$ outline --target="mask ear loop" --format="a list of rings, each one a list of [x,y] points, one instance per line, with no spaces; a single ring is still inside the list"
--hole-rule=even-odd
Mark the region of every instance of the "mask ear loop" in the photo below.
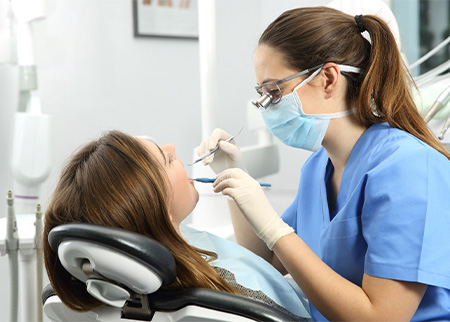
[[[297,101],[300,110],[303,115],[307,117],[309,116],[321,119],[328,119],[339,118],[354,114],[356,111],[356,107],[345,111],[329,114],[306,114],[303,110],[301,102],[296,91],[299,88],[310,81],[316,76],[317,76],[322,69],[322,66],[312,74],[298,85],[294,88],[293,92],[295,93],[295,97]],[[361,72],[360,68],[346,65],[342,65],[336,64],[339,68],[340,72],[343,71],[350,72],[359,73]]]
[[[314,77],[318,75],[322,69],[322,67],[315,71],[309,76],[298,85],[295,87],[293,91],[295,92],[298,89],[305,84],[306,84],[311,81]]]
[[[322,67],[320,67],[309,76],[305,79],[298,85],[295,87],[292,93],[293,96],[301,113],[302,114],[306,116],[307,114],[303,110],[302,104],[300,99],[296,91],[305,84],[306,84],[311,81],[314,77],[318,75],[322,69]]]

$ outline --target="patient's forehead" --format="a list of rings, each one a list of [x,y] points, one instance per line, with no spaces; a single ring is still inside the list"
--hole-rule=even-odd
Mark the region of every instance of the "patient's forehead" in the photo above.
[[[149,152],[151,154],[158,159],[158,160],[163,166],[166,162],[166,160],[164,152],[161,149],[156,143],[149,139],[135,136],[134,138],[146,148]]]

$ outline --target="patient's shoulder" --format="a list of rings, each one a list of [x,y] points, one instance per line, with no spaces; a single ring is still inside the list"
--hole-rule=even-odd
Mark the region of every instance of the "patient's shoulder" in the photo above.
[[[291,312],[283,307],[279,305],[268,296],[264,292],[260,290],[253,290],[242,285],[237,282],[234,274],[226,269],[219,267],[214,267],[217,273],[229,284],[239,291],[244,295],[250,298],[257,300],[277,309],[292,317],[297,321],[307,321],[307,319],[296,315]]]

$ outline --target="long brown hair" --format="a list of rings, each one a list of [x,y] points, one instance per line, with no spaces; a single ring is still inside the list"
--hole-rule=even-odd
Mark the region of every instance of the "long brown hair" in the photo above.
[[[77,311],[88,311],[103,305],[87,293],[85,284],[72,278],[61,264],[56,254],[49,246],[48,235],[52,228],[65,223],[88,223],[119,228],[139,233],[159,241],[169,249],[176,261],[177,279],[169,288],[174,289],[195,288],[200,287],[220,290],[238,294],[236,290],[224,281],[208,263],[205,258],[216,259],[215,253],[192,247],[177,233],[169,219],[168,210],[168,200],[171,191],[163,168],[145,147],[132,137],[116,130],[104,135],[99,139],[86,145],[73,155],[64,169],[46,212],[43,242],[45,264],[49,279],[53,288],[65,305]]]
[[[413,100],[411,90],[415,85],[413,80],[400,54],[394,37],[386,23],[378,17],[373,15],[366,15],[362,17],[363,24],[370,36],[371,44],[362,36],[354,17],[337,10],[326,7],[306,7],[287,11],[282,14],[267,27],[260,38],[259,44],[267,45],[283,53],[286,66],[301,71],[324,63],[331,62],[359,67],[363,72],[348,78],[347,97],[350,103],[357,103],[357,111],[356,116],[363,126],[368,127],[375,123],[387,122],[392,126],[408,132],[434,148],[450,159],[450,152],[436,139],[419,113]]]

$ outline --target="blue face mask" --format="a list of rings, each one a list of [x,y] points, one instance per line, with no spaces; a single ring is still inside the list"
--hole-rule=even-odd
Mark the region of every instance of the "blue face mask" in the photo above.
[[[331,114],[305,114],[303,110],[301,101],[296,92],[298,88],[306,84],[314,78],[322,69],[318,69],[294,88],[293,92],[282,97],[278,103],[269,105],[267,109],[260,109],[265,123],[271,133],[286,145],[311,151],[317,151],[320,147],[328,127],[330,119],[343,117],[354,113],[355,109],[345,111]],[[355,72],[359,73],[361,69],[350,66],[338,65],[341,71]]]

